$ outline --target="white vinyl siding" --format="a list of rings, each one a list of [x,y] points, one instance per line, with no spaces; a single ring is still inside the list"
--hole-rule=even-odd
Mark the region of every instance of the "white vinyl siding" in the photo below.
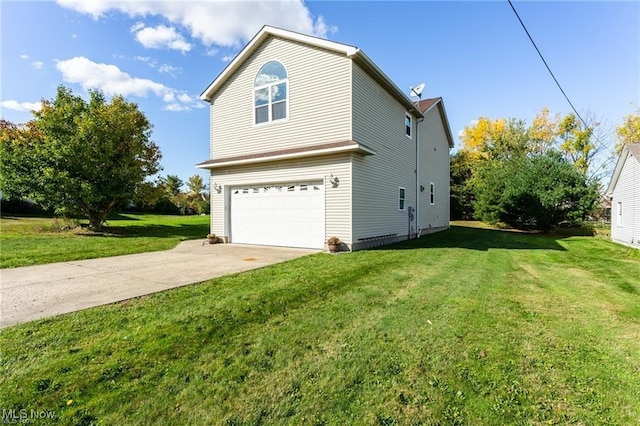
[[[350,107],[350,76],[351,60],[344,56],[321,49],[274,37],[264,42],[222,86],[213,97],[211,103],[211,158],[221,158],[349,140],[351,136]],[[288,75],[287,119],[259,125],[255,125],[254,82],[259,69],[270,60],[276,60],[285,65]]]
[[[230,188],[243,185],[274,184],[290,182],[311,182],[320,180],[324,181],[325,205],[325,238],[332,235],[337,236],[347,244],[351,244],[351,167],[349,154],[337,154],[333,155],[303,159],[282,161],[242,166],[237,166],[213,170],[211,180],[212,188],[214,183],[222,186],[226,189],[219,194],[213,190],[211,196],[211,226],[212,232],[219,236],[228,237],[230,233]],[[329,181],[332,175],[339,178],[339,185],[335,189]]]
[[[396,234],[401,238],[409,233],[408,207],[415,207],[415,141],[406,137],[404,123],[406,108],[393,97],[355,63],[352,66],[353,80],[353,99],[352,103],[353,115],[353,140],[374,150],[377,154],[365,157],[353,157],[353,232],[355,243],[358,239],[383,235]],[[406,187],[406,199],[404,212],[398,209],[398,187]]]
[[[612,215],[611,226],[612,240],[616,242],[636,247],[640,247],[640,161],[630,154],[628,154],[612,194]]]
[[[450,212],[449,192],[450,179],[449,150],[448,141],[438,104],[426,113],[424,120],[418,123],[418,129],[420,160],[420,168],[419,172],[420,184],[424,186],[426,190],[420,193],[419,224],[423,232],[429,232],[429,230],[438,229],[449,226]],[[430,202],[431,183],[433,184],[434,196],[434,204]]]

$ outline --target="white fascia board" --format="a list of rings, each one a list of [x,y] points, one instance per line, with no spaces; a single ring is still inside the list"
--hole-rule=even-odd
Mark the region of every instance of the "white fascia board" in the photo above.
[[[211,164],[196,165],[196,168],[205,169],[214,169],[224,167],[243,165],[292,159],[346,152],[360,152],[365,155],[375,155],[376,152],[362,145],[352,145],[348,146],[322,149],[318,150],[284,154],[253,158],[241,159],[233,160]]]
[[[623,167],[626,162],[627,158],[629,157],[630,153],[627,147],[625,146],[622,151],[619,157],[610,182],[606,192],[606,195],[610,197],[612,196],[616,185]]]
[[[265,25],[249,42],[201,94],[199,98],[205,101],[210,101],[213,94],[240,66],[253,51],[269,36],[276,36],[285,39],[294,41],[344,54],[347,56],[352,56],[358,51],[357,47],[331,41],[303,34]]]
[[[440,98],[438,102],[435,104],[439,105],[439,108],[442,114],[442,119],[448,139],[449,139],[449,148],[453,148],[455,144],[446,112],[443,100]]]

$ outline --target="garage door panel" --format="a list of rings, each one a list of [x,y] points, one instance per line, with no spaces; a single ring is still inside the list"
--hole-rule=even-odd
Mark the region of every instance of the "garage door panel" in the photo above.
[[[238,243],[259,244],[298,247],[323,248],[325,235],[324,188],[321,182],[304,182],[300,183],[286,183],[275,185],[256,186],[232,188],[231,193],[231,241]]]

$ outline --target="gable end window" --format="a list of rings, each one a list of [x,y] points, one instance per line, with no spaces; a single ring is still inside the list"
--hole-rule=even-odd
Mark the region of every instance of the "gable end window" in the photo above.
[[[399,187],[398,190],[398,208],[400,211],[404,211],[405,209],[406,198],[405,196],[406,191],[404,187]]]
[[[413,137],[412,136],[412,117],[409,113],[405,113],[405,135],[409,138]]]
[[[283,64],[277,61],[269,61],[262,66],[256,76],[254,83],[254,124],[260,124],[282,120],[288,118],[288,74]]]
[[[429,189],[430,201],[430,205],[434,205],[435,203],[435,184],[432,182],[430,182]]]

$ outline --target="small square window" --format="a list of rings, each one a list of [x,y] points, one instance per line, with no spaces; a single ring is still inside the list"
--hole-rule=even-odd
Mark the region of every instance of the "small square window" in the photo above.
[[[405,135],[410,138],[412,137],[412,118],[410,114],[406,113],[405,116]]]
[[[405,188],[401,187],[399,187],[398,192],[398,208],[400,211],[404,211],[405,209],[406,198],[405,197]]]

